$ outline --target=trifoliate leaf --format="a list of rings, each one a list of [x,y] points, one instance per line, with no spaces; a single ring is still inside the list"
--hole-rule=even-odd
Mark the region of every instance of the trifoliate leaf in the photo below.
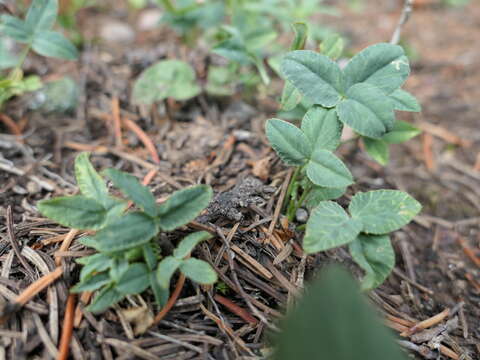
[[[303,240],[303,248],[305,252],[309,254],[334,248],[350,243],[355,239],[362,229],[362,224],[359,220],[351,218],[344,210],[341,206],[334,202],[330,201],[323,201],[313,210],[307,223],[306,228],[305,236]]]
[[[312,149],[310,142],[303,132],[296,126],[285,121],[277,119],[269,119],[266,124],[266,134],[272,147],[286,164],[291,165],[303,165],[311,155]]]
[[[322,149],[316,149],[313,153],[311,158],[307,165],[306,170],[308,178],[316,185],[326,187],[331,187],[335,188],[348,186],[353,183],[353,179],[352,175],[344,163],[330,151]]]
[[[174,192],[165,202],[158,207],[157,214],[160,227],[165,231],[171,231],[179,227],[184,225],[193,220],[207,207],[213,195],[212,190],[209,186],[203,185],[197,185]]]
[[[367,233],[376,234],[385,234],[397,230],[408,223],[418,214],[421,209],[421,204],[408,194],[404,192],[395,190],[374,190],[376,191],[361,192],[354,195],[349,205],[349,210],[352,217],[363,223],[363,231]]]
[[[393,109],[393,104],[385,94],[375,86],[364,83],[353,85],[347,92],[347,98],[338,104],[337,111],[338,115],[341,122],[348,126],[361,135],[373,138],[381,138],[387,132],[393,129],[395,119],[395,115]]]
[[[283,59],[281,67],[281,71],[287,80],[291,82],[300,92],[302,95],[312,102],[327,107],[333,107],[340,101],[344,88],[344,81],[343,74],[337,64],[326,56],[309,50],[298,50],[287,53]]]
[[[370,290],[375,288],[382,284],[389,275],[395,265],[395,254],[388,235],[374,235],[360,234],[354,241],[349,244],[349,250],[353,259],[365,272],[365,276],[363,277],[361,286],[362,290]]]

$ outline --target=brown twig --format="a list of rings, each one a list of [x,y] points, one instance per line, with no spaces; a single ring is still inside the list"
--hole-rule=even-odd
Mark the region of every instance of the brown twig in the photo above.
[[[470,259],[476,266],[480,267],[480,259],[474,252],[467,244],[465,240],[461,236],[457,236],[457,241],[460,245],[461,246],[463,251]]]
[[[271,237],[274,229],[278,221],[283,204],[292,175],[294,169],[290,169],[287,173],[284,183],[283,183],[279,198],[278,198],[276,206],[272,220],[268,229],[267,236],[267,237]]]
[[[428,133],[424,133],[422,137],[422,146],[424,158],[425,165],[428,171],[434,171],[436,167],[435,162],[435,161],[432,149],[433,145],[433,137],[432,135]]]
[[[150,152],[152,159],[154,163],[159,164],[160,162],[160,158],[158,154],[157,150],[153,142],[145,132],[133,121],[125,117],[124,122],[124,123],[128,129],[135,133],[135,134],[140,140],[144,145],[149,152]]]
[[[60,341],[58,352],[57,360],[66,360],[68,357],[70,344],[72,337],[75,311],[75,294],[70,294],[68,297],[66,307],[62,331],[62,335]]]
[[[445,310],[438,314],[420,322],[416,324],[407,331],[400,334],[400,336],[410,336],[415,333],[424,329],[426,329],[439,323],[445,319],[450,313],[450,309],[445,309]]]
[[[393,33],[390,43],[395,45],[399,43],[402,30],[403,27],[407,22],[412,12],[412,11],[414,0],[405,0],[402,12],[396,27]]]
[[[35,296],[61,276],[63,274],[63,270],[61,267],[57,267],[55,270],[43,276],[36,281],[30,285],[24,290],[22,292],[15,300],[16,303],[23,306]]]
[[[81,307],[87,305],[91,298],[93,294],[94,293],[90,291],[86,291],[81,294],[79,301],[75,310],[74,321],[74,325],[75,327],[79,327],[83,317],[83,313]]]
[[[469,140],[463,139],[455,134],[449,131],[442,127],[424,121],[416,124],[421,130],[434,136],[440,138],[448,143],[465,147],[470,147],[473,143]]]
[[[121,148],[122,146],[122,136],[121,127],[120,108],[119,101],[118,97],[113,97],[111,101],[111,105],[113,124],[114,126],[115,144],[117,148]]]
[[[59,256],[59,253],[67,251],[71,244],[73,240],[77,234],[79,230],[75,229],[71,229],[65,236],[63,241],[58,251],[56,251],[54,255],[55,261],[56,266],[60,266],[62,262],[63,257]]]
[[[0,121],[4,123],[4,124],[9,130],[12,134],[19,137],[19,141],[23,142],[23,139],[21,138],[22,134],[20,127],[8,116],[0,113]]]
[[[258,324],[258,320],[251,315],[248,311],[234,303],[230,300],[218,294],[217,293],[214,297],[215,300],[230,310],[230,311],[238,316],[244,320],[244,321],[254,325]]]

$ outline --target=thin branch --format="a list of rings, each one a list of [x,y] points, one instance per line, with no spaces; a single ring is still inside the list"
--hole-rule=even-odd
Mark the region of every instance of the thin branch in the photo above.
[[[405,0],[403,9],[400,18],[392,36],[390,43],[395,45],[399,43],[402,30],[403,26],[406,24],[412,12],[414,0]]]

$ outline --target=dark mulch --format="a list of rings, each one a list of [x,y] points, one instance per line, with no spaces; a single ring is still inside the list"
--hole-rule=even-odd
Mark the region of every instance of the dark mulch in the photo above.
[[[71,353],[74,359],[194,359],[230,359],[262,357],[267,350],[265,332],[294,300],[307,280],[326,263],[341,262],[360,274],[343,249],[306,257],[300,252],[301,234],[275,213],[288,170],[281,165],[265,141],[263,121],[276,112],[275,91],[246,101],[239,96],[222,100],[203,95],[185,104],[171,103],[158,109],[138,108],[130,103],[131,82],[144,67],[161,58],[172,57],[189,60],[200,74],[204,71],[205,50],[190,51],[177,43],[171,32],[154,31],[137,34],[138,43],[128,45],[108,44],[87,46],[79,63],[65,65],[32,58],[28,70],[57,75],[74,74],[83,87],[79,110],[69,116],[54,116],[26,111],[28,99],[14,100],[6,111],[16,121],[28,120],[23,144],[10,135],[0,134],[0,297],[4,310],[34,280],[54,269],[54,255],[68,230],[40,217],[35,207],[37,200],[76,192],[72,168],[73,159],[80,150],[90,150],[97,169],[114,166],[142,178],[152,167],[160,170],[149,185],[158,199],[164,198],[175,189],[197,183],[209,183],[217,194],[214,202],[199,220],[164,240],[173,244],[187,231],[204,227],[218,235],[195,252],[214,265],[222,282],[214,287],[199,287],[187,282],[176,304],[160,324],[138,334],[159,310],[150,293],[130,297],[111,310],[98,316],[85,312],[73,332]],[[428,330],[403,337],[402,344],[418,359],[480,359],[480,270],[479,245],[480,175],[479,162],[480,142],[478,100],[480,96],[480,5],[474,0],[467,8],[450,9],[433,4],[419,7],[405,29],[405,44],[414,56],[412,75],[406,87],[422,101],[423,113],[404,116],[424,129],[424,135],[392,150],[392,162],[384,169],[375,164],[354,143],[341,148],[357,180],[354,191],[393,187],[407,191],[421,201],[425,210],[411,225],[393,235],[398,264],[386,283],[369,295],[390,326],[402,333],[406,326],[442,314],[441,318]],[[14,312],[0,331],[0,358],[55,358],[69,289],[76,281],[80,267],[73,260],[86,253],[82,245],[75,241],[63,255],[64,276],[21,309]],[[345,17],[320,16],[319,20],[350,36],[353,50],[389,38],[398,18],[400,8],[387,1],[369,1],[361,14],[345,9]],[[112,100],[115,96],[120,100],[121,117],[135,121],[153,139],[162,160],[157,166],[134,134],[125,129],[123,147],[115,147],[112,118]],[[15,256],[5,222],[9,205],[13,212],[14,240],[19,243],[26,266]],[[93,32],[108,18],[105,14],[84,18],[88,32]],[[233,313],[232,301],[250,315],[240,317]],[[121,7],[111,17],[127,20]]]

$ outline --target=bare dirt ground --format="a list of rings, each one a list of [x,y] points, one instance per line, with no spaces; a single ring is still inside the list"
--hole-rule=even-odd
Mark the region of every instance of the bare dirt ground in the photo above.
[[[172,190],[200,182],[210,184],[217,195],[216,203],[199,223],[189,224],[190,230],[200,227],[216,233],[218,237],[198,250],[198,256],[214,264],[222,283],[212,288],[184,285],[175,306],[159,324],[140,334],[139,324],[148,325],[158,310],[150,293],[132,297],[98,317],[82,310],[86,295],[77,301],[70,355],[76,359],[231,359],[260,357],[269,344],[264,344],[266,328],[263,318],[274,321],[294,299],[305,281],[326,263],[342,262],[358,273],[345,251],[338,250],[307,257],[301,253],[301,233],[280,218],[271,236],[267,237],[287,171],[266,144],[262,125],[276,110],[276,96],[260,95],[245,102],[240,94],[223,100],[201,96],[184,104],[169,102],[166,111],[135,107],[130,102],[131,81],[149,64],[166,57],[181,58],[193,64],[200,77],[205,73],[205,52],[200,49],[193,51],[179,45],[173,33],[162,30],[137,31],[138,20],[119,7],[109,12],[89,11],[82,15],[81,24],[87,33],[98,34],[108,21],[129,22],[135,39],[86,45],[79,63],[63,64],[31,57],[26,67],[50,78],[73,73],[82,86],[79,109],[70,116],[52,116],[26,110],[29,99],[17,99],[8,106],[5,114],[22,126],[24,136],[21,142],[0,125],[0,297],[7,320],[0,331],[0,358],[55,358],[65,315],[68,290],[76,281],[80,267],[73,259],[85,255],[85,247],[74,241],[68,249],[60,248],[69,231],[41,217],[35,207],[37,200],[76,192],[72,165],[78,151],[90,151],[97,169],[114,166],[143,178],[151,169],[159,170],[149,185],[157,198],[165,198]],[[392,148],[392,162],[383,169],[351,143],[340,150],[358,180],[354,191],[395,187],[407,191],[423,203],[423,212],[411,225],[393,235],[398,266],[385,284],[369,295],[390,326],[400,334],[421,320],[431,321],[429,330],[403,336],[402,344],[417,359],[480,359],[480,132],[479,128],[480,68],[480,3],[474,0],[465,8],[447,8],[434,1],[420,3],[404,30],[402,40],[412,59],[412,75],[406,87],[422,101],[423,113],[403,117],[425,130],[422,135],[406,144]],[[319,16],[318,20],[346,35],[353,51],[389,39],[399,17],[400,3],[369,0],[360,14],[344,8],[342,17]],[[55,269],[54,254],[63,259],[63,274],[57,282],[20,309],[11,306],[18,294],[39,277]],[[155,163],[128,121],[137,123],[153,141],[161,160]],[[117,113],[124,125],[121,144],[116,144],[113,123]],[[21,255],[34,271],[30,273],[12,249],[12,242],[19,242]],[[166,240],[174,244],[186,231],[180,231]],[[12,232],[7,227],[8,207],[12,214]]]

